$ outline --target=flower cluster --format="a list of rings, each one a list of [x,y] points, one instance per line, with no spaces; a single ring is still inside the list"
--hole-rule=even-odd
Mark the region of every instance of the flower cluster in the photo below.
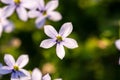
[[[36,18],[35,23],[37,28],[41,28],[44,25],[47,18],[53,21],[58,21],[62,19],[62,18],[61,14],[57,11],[54,10],[58,7],[59,2],[57,1],[59,0],[53,0],[49,1],[45,6],[45,4],[44,0],[1,0],[2,3],[6,4],[6,6],[0,9],[0,26],[3,26],[1,27],[0,28],[0,35],[1,35],[4,28],[5,28],[6,33],[7,32],[11,32],[13,29],[13,24],[9,21],[6,19],[9,17],[16,11],[16,12],[18,15],[19,19],[23,21],[27,21],[29,17],[30,18]]]
[[[54,21],[58,21],[62,19],[62,15],[57,11],[54,10],[58,7],[59,3],[59,1],[57,0],[50,0],[46,5],[44,1],[45,0],[1,0],[0,2],[6,5],[2,8],[0,8],[0,37],[2,34],[3,30],[6,32],[11,32],[14,28],[13,22],[9,21],[8,19],[15,11],[17,14],[19,19],[23,21],[27,21],[30,18],[36,18],[35,23],[36,27],[39,28],[43,27],[44,25],[44,31],[47,36],[51,38],[49,39],[44,40],[40,43],[40,47],[45,48],[49,48],[55,45],[56,43],[56,53],[59,58],[62,59],[64,58],[65,54],[64,46],[71,49],[79,47],[78,46],[77,41],[71,38],[67,38],[70,33],[72,32],[73,28],[72,23],[70,22],[64,23],[60,29],[59,32],[56,31],[53,26],[49,25],[45,25],[46,19],[48,19]],[[31,73],[23,68],[28,62],[29,60],[28,55],[22,55],[18,58],[16,62],[15,61],[12,55],[8,54],[5,54],[4,59],[6,66],[2,66],[4,65],[0,64],[0,74],[2,75],[11,73],[11,80],[51,80],[49,73],[43,76],[42,75],[41,71],[37,68],[34,69]],[[58,79],[54,79],[57,80],[63,80],[60,78]]]
[[[8,66],[2,66],[4,65],[0,64],[0,74],[2,74],[2,75],[11,73],[11,80],[51,80],[51,78],[49,74],[47,74],[42,77],[42,75],[41,71],[37,68],[35,68],[32,72],[32,74],[29,74],[31,73],[26,70],[22,68],[27,64],[29,60],[28,55],[22,55],[18,58],[16,62],[15,61],[12,55],[8,54],[5,54],[4,59],[4,60],[7,65]]]

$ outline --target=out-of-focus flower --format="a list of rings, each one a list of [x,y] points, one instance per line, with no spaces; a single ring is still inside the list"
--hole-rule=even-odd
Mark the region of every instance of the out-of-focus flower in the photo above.
[[[30,74],[27,70],[23,69],[22,68],[27,64],[29,60],[28,55],[22,55],[18,58],[16,62],[15,61],[13,57],[14,56],[12,56],[9,54],[5,54],[4,59],[4,60],[7,65],[8,66],[4,66],[0,67],[0,74],[4,75],[5,74],[12,73],[11,78],[11,80],[19,80],[20,78],[29,77],[30,75]]]
[[[49,74],[47,74],[42,77],[42,75],[41,71],[37,68],[35,68],[32,73],[31,79],[29,80],[51,80],[51,78]]]
[[[54,65],[51,63],[45,63],[42,68],[43,75],[44,74],[49,73],[55,73],[56,70]]]
[[[71,49],[78,47],[78,45],[76,41],[76,40],[69,38],[66,37],[72,32],[73,28],[72,24],[69,22],[68,23],[64,23],[61,28],[58,34],[57,31],[50,25],[48,25],[44,26],[44,31],[46,35],[50,37],[50,39],[43,40],[40,45],[40,47],[47,48],[49,48],[55,45],[56,44],[57,44],[56,49],[57,56],[61,59],[63,59],[65,55],[64,47],[62,46],[64,46]]]
[[[47,18],[53,21],[58,21],[62,19],[62,17],[60,13],[56,11],[54,11],[58,6],[58,0],[53,0],[49,1],[45,6],[45,4],[44,0],[36,0],[39,4],[38,9],[34,10],[31,10],[28,14],[30,18],[36,18],[37,17],[36,21],[35,21],[37,28],[41,28],[45,23],[46,19]]]
[[[9,44],[9,46],[16,47],[16,48],[20,47],[22,42],[21,41],[19,38],[15,38],[11,39],[11,40]]]
[[[2,3],[8,4],[8,5],[4,7],[4,11],[6,12],[4,12],[6,17],[8,17],[12,15],[15,10],[16,10],[17,13],[19,18],[24,21],[27,21],[28,17],[27,10],[25,8],[29,9],[33,9],[37,7],[37,2],[33,0],[1,0]]]
[[[9,21],[9,19],[8,21],[4,15],[4,11],[1,7],[0,9],[0,37],[1,37],[3,30],[7,33],[10,33],[14,28],[12,22]]]
[[[45,75],[43,77],[41,71],[37,68],[35,68],[32,73],[31,79],[29,80],[51,80],[51,78],[49,74],[48,73]],[[63,80],[60,78],[56,79],[53,80]]]
[[[120,39],[119,39],[115,41],[115,45],[118,50],[120,50]]]

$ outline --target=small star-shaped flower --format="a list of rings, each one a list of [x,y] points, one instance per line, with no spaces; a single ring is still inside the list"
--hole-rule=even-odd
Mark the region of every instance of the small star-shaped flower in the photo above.
[[[11,80],[19,80],[20,78],[29,77],[30,75],[30,73],[26,70],[22,68],[27,64],[29,60],[28,55],[22,55],[18,58],[16,62],[15,61],[13,57],[14,56],[12,56],[9,54],[5,54],[4,59],[4,60],[7,65],[8,66],[4,66],[0,67],[0,74],[3,74],[1,75],[5,74],[12,73],[11,78]]]
[[[45,4],[44,0],[35,0],[37,1],[39,5],[38,4],[38,9],[31,10],[28,14],[30,18],[37,18],[35,22],[38,29],[39,28],[40,28],[44,25],[47,18],[53,21],[58,21],[62,19],[62,17],[60,13],[56,11],[54,11],[58,6],[58,0],[50,0],[45,6]]]
[[[47,48],[49,48],[55,45],[56,43],[57,47],[56,45],[56,50],[57,56],[61,59],[63,59],[65,55],[64,47],[62,46],[64,46],[71,49],[78,47],[78,46],[77,42],[73,39],[69,38],[66,37],[72,32],[73,28],[72,24],[69,22],[68,23],[64,23],[61,28],[58,34],[57,31],[50,25],[48,25],[44,26],[44,31],[46,35],[50,37],[50,39],[43,40],[40,45],[40,47]]]

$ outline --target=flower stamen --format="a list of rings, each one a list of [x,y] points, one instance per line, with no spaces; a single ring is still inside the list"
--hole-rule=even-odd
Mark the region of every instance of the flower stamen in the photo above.
[[[18,66],[14,66],[14,70],[17,71],[19,71],[19,67]]]
[[[64,40],[63,39],[59,34],[57,37],[56,35],[57,40],[56,38],[56,42],[58,42],[58,43]]]
[[[20,0],[14,0],[15,4],[19,5],[20,4]]]
[[[40,12],[44,15],[48,14],[47,13],[46,10],[41,10]]]

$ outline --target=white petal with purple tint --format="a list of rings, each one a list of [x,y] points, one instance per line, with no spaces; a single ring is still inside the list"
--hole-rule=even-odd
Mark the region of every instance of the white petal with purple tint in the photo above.
[[[5,54],[4,59],[5,62],[9,67],[13,67],[14,63],[15,65],[15,61],[13,57],[14,56],[12,56],[9,54]]]
[[[72,24],[70,23],[72,22],[66,22],[68,23],[64,23],[61,28],[59,32],[59,33],[62,37],[66,37],[72,32],[73,28]]]
[[[61,44],[57,44],[56,51],[57,56],[61,59],[63,59],[65,55],[65,51],[63,45]]]
[[[23,68],[28,62],[29,60],[28,55],[22,55],[17,59],[16,64],[20,67],[18,68]]]
[[[44,40],[41,42],[40,47],[47,48],[49,48],[55,45],[57,43],[52,39],[47,39],[45,40]]]

